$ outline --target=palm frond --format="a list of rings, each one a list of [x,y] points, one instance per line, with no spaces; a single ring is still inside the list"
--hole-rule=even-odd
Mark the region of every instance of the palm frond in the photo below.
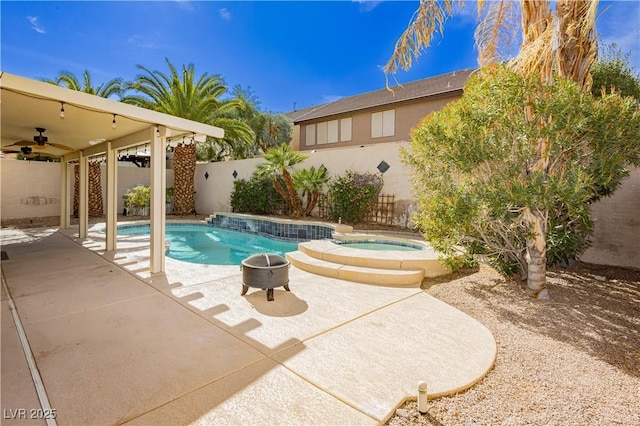
[[[517,40],[517,30],[520,26],[516,19],[519,17],[518,10],[512,0],[500,0],[487,3],[483,1],[478,1],[478,17],[479,21],[474,34],[478,51],[478,62],[481,67],[493,62],[497,62],[511,55],[513,50],[513,42]]]
[[[407,70],[412,66],[413,60],[419,56],[423,50],[429,47],[436,33],[442,33],[444,24],[447,18],[453,15],[453,3],[460,0],[447,0],[443,1],[433,0],[420,0],[420,4],[418,10],[414,13],[407,28],[400,37],[396,43],[392,56],[384,67],[384,71],[387,76],[390,73],[395,74],[399,68]]]

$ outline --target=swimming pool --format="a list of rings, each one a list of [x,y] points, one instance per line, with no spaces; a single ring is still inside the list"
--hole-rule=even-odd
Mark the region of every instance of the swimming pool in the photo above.
[[[222,265],[240,265],[243,259],[258,253],[270,253],[282,255],[298,249],[298,242],[278,240],[257,235],[212,227],[207,225],[191,224],[172,224],[166,224],[165,233],[165,239],[171,243],[166,255],[170,258],[186,262],[201,264]],[[118,235],[149,235],[150,229],[149,224],[118,226]]]

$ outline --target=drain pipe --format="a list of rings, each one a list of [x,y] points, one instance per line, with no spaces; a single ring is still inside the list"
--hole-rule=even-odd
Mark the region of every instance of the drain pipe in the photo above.
[[[14,321],[19,338],[36,390],[40,403],[41,409],[36,413],[32,411],[23,414],[27,416],[31,414],[36,415],[37,413],[37,418],[41,418],[46,421],[47,426],[57,426],[56,417],[56,410],[51,408],[46,391],[38,370],[32,353],[20,318],[8,287],[4,278],[4,272],[1,277],[3,288],[7,295],[9,308]],[[32,420],[36,418],[32,416]]]

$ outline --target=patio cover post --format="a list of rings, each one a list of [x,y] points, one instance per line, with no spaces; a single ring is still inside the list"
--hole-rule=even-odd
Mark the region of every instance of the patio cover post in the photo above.
[[[154,126],[150,128],[151,136],[151,195],[150,218],[150,273],[159,273],[164,272],[165,262],[165,243],[166,201],[166,156],[165,141],[170,130],[163,126]]]
[[[107,141],[106,146],[106,208],[106,251],[112,251],[116,249],[117,239],[117,150],[112,148],[112,143]]]
[[[83,151],[80,151],[79,164],[79,198],[78,209],[79,219],[79,230],[78,234],[79,238],[86,238],[88,230],[88,177],[88,157],[85,157]]]
[[[63,158],[60,163],[61,165],[61,175],[60,208],[60,229],[65,229],[69,228],[69,184],[69,169],[68,164]]]

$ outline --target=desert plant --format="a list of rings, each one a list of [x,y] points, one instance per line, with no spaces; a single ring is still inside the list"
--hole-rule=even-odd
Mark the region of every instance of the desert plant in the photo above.
[[[287,144],[283,144],[277,148],[269,148],[264,155],[266,162],[258,165],[257,172],[260,176],[269,177],[272,181],[273,186],[280,195],[287,205],[292,218],[300,218],[304,213],[302,203],[296,189],[292,176],[294,170],[294,166],[304,161],[308,156],[294,150]]]
[[[302,195],[305,199],[304,206],[304,215],[309,216],[317,204],[321,191],[324,186],[329,180],[327,169],[323,166],[316,168],[312,166],[309,168],[301,169],[296,171],[293,175],[294,184],[297,190],[301,191]]]
[[[599,100],[570,80],[558,77],[552,85],[541,82],[537,74],[525,77],[500,66],[486,68],[468,81],[461,99],[426,117],[413,132],[410,150],[404,152],[403,159],[413,167],[414,186],[420,206],[416,221],[437,250],[448,255],[457,255],[457,248],[463,245],[468,251],[486,255],[504,274],[519,270],[524,278],[544,273],[547,264],[577,257],[587,246],[592,224],[589,214],[589,205],[594,200],[611,193],[628,174],[627,164],[640,165],[640,146],[636,137],[640,132],[640,108],[633,98],[608,93]],[[538,170],[541,143],[545,143],[545,168]],[[538,290],[537,279],[527,285],[534,296]],[[529,219],[532,212],[543,219],[539,222]]]

